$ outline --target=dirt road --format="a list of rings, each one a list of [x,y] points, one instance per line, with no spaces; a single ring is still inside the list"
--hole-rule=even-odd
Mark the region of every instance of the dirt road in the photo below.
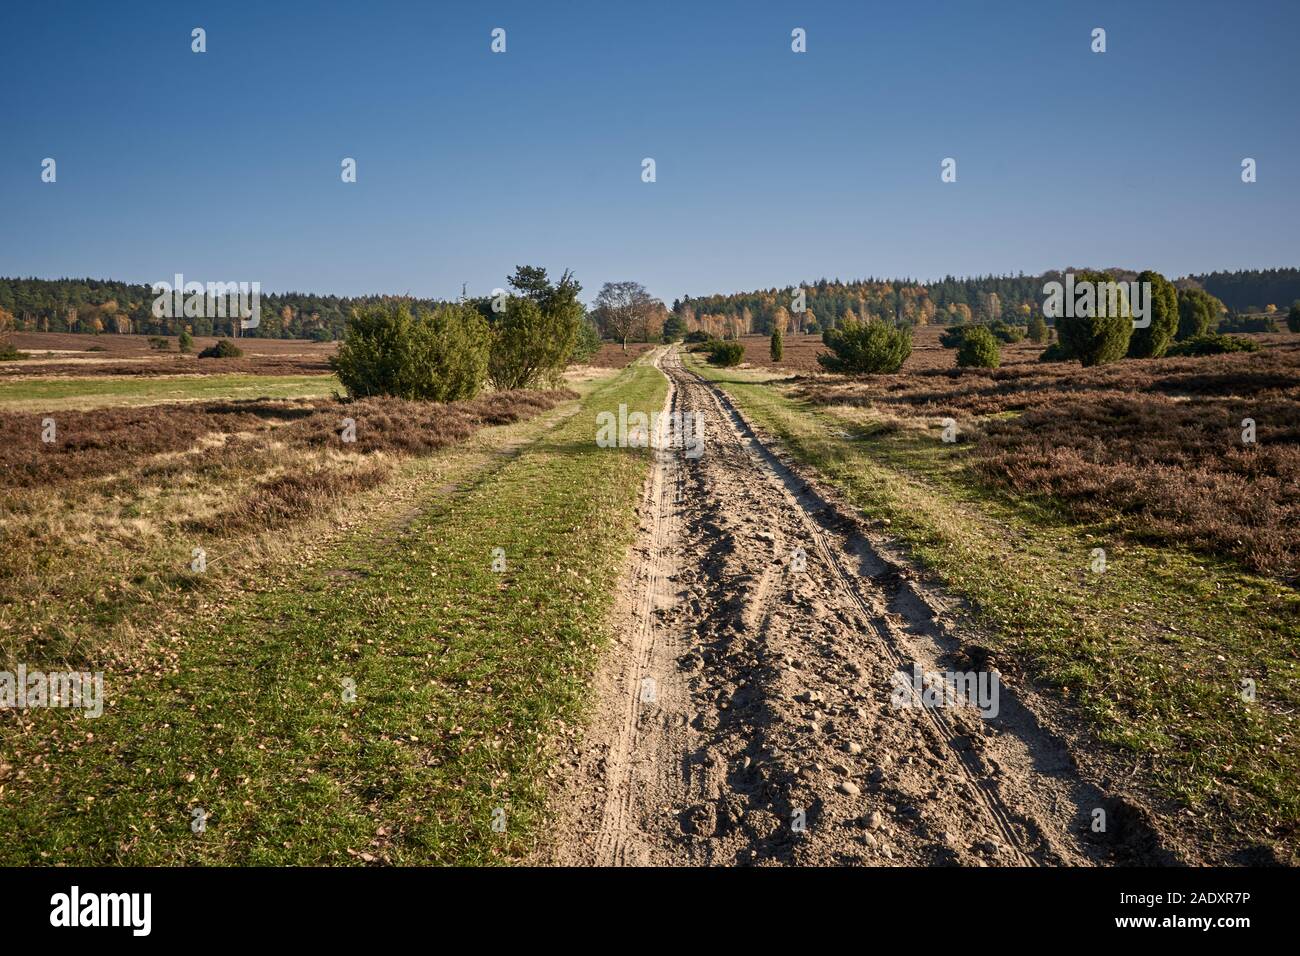
[[[704,418],[705,442],[698,458],[681,446],[658,449],[643,508],[643,524],[622,604],[626,627],[599,675],[597,712],[567,784],[555,863],[608,865],[857,864],[878,865],[1093,865],[1126,858],[1121,851],[1149,839],[1112,800],[1080,779],[1071,756],[1000,680],[993,692],[993,668],[959,622],[907,567],[873,550],[856,516],[798,476],[762,443],[719,390],[682,366],[678,353],[669,352],[660,362],[672,385],[668,406]],[[975,675],[973,684],[946,684],[935,674]],[[1106,833],[1093,832],[1097,809],[1111,814]]]

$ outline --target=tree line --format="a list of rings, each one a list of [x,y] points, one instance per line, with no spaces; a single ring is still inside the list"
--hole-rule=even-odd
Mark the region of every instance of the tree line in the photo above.
[[[952,325],[987,324],[999,321],[1025,326],[1034,315],[1042,315],[1043,285],[1070,272],[1081,274],[1087,270],[1074,268],[1035,275],[991,275],[961,278],[949,276],[934,282],[905,279],[868,278],[859,280],[821,279],[810,283],[747,292],[681,297],[671,307],[687,331],[701,330],[716,338],[728,338],[751,333],[770,334],[778,325],[783,333],[820,332],[859,322],[914,326],[931,324]],[[1276,312],[1300,297],[1300,269],[1270,269],[1187,276],[1173,281],[1176,290],[1203,290],[1221,300],[1230,313]],[[1113,268],[1105,271],[1117,281],[1133,281],[1139,276],[1136,270]],[[804,311],[797,311],[793,305],[802,293]]]
[[[86,278],[48,280],[31,278],[0,278],[0,311],[10,316],[16,331],[132,334],[174,336],[185,330],[196,336],[220,335],[329,340],[340,338],[351,311],[389,300],[392,296],[374,295],[351,297],[293,292],[261,294],[260,324],[255,329],[241,330],[232,310],[227,310],[231,318],[184,317],[160,318],[153,315],[154,293],[150,285]],[[408,297],[411,308],[433,308],[441,304],[438,300]]]

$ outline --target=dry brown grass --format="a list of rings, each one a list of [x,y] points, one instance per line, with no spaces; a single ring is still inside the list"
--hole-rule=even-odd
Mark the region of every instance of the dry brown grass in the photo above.
[[[800,376],[820,375],[825,374],[816,357],[818,353],[827,351],[819,334],[811,335],[798,334],[785,336],[782,361],[773,363],[770,356],[770,338],[765,335],[743,335],[740,340],[744,348],[743,363]],[[913,330],[913,351],[903,367],[903,372],[956,368],[956,349],[944,349],[938,340],[943,328],[935,326],[925,326]],[[1035,362],[1043,347],[1022,342],[1002,347],[1002,366],[1012,366]]]
[[[602,344],[595,354],[587,361],[588,365],[600,368],[620,369],[630,364],[638,358],[657,346],[653,343],[628,343],[625,351],[620,343],[607,343]]]
[[[179,354],[175,339],[170,339],[167,352],[151,349],[147,336],[106,334],[96,335],[69,333],[14,333],[14,346],[30,355],[28,360],[0,363],[0,377],[36,375],[71,377],[102,376],[152,376],[188,374],[248,373],[262,375],[330,374],[329,360],[338,347],[336,342],[250,338],[234,340],[245,356],[231,359],[197,359],[197,353],[218,340],[210,337],[196,338],[191,354]],[[617,343],[603,343],[586,364],[598,368],[621,369],[655,347],[655,343],[629,343],[626,351]]]
[[[58,416],[59,442],[49,446],[40,441],[40,415],[0,412],[0,660],[36,652],[48,659],[80,660],[107,635],[129,656],[139,643],[132,634],[141,614],[160,610],[194,589],[212,586],[213,572],[195,576],[189,570],[192,548],[203,547],[215,568],[248,563],[250,552],[273,554],[280,541],[296,540],[300,529],[329,525],[345,500],[407,472],[397,463],[464,443],[483,427],[525,421],[577,395],[564,389],[554,391],[492,393],[471,401],[442,405],[381,398],[352,403],[324,400],[198,402],[133,408],[105,408]],[[356,421],[356,442],[343,442],[339,429],[345,416]]]
[[[180,354],[175,338],[169,340],[168,351],[153,350],[149,345],[147,336],[106,334],[96,335],[69,333],[14,333],[15,347],[29,354],[30,358],[22,361],[0,363],[0,376],[49,375],[71,377],[114,375],[145,376],[242,372],[262,375],[329,374],[328,360],[336,350],[336,342],[320,343],[302,340],[243,338],[236,340],[245,356],[231,359],[198,359],[196,353],[218,341],[211,337],[196,337],[193,352]]]
[[[833,384],[820,380],[804,383],[799,393],[817,404],[867,406],[886,420],[950,417],[957,419],[970,446],[969,466],[985,480],[1009,490],[1045,498],[1081,520],[1116,520],[1137,539],[1181,544],[1209,554],[1232,556],[1249,568],[1293,580],[1300,576],[1300,376],[1300,348],[1288,343],[1260,352],[1187,359],[1127,361],[1088,370],[1072,363],[1024,363],[995,370],[923,370]],[[1256,444],[1242,442],[1243,419],[1256,422]]]
[[[492,393],[470,401],[442,404],[377,397],[349,403],[323,399],[278,401],[262,400],[175,403],[138,407],[108,407],[82,411],[63,411],[57,417],[56,442],[42,442],[42,414],[0,411],[0,486],[29,487],[103,476],[125,469],[149,469],[150,457],[193,449],[200,454],[233,460],[255,454],[266,445],[253,440],[275,430],[275,440],[298,448],[342,446],[342,420],[349,417],[356,423],[356,441],[344,449],[363,454],[383,451],[417,456],[465,439],[481,426],[510,423],[536,414],[577,395],[568,391]],[[208,448],[194,449],[200,441],[212,435],[237,436],[234,442],[207,443]],[[159,463],[165,469],[187,468],[189,463]]]

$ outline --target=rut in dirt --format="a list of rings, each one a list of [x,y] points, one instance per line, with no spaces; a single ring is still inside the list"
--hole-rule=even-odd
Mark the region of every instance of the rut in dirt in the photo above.
[[[566,802],[570,817],[557,860],[568,863],[667,865],[805,864],[814,865],[1080,865],[1154,861],[1150,832],[1082,778],[1065,745],[1045,730],[1002,681],[997,688],[996,713],[945,697],[925,675],[981,672],[989,682],[994,668],[970,650],[976,645],[910,568],[873,551],[854,515],[805,481],[765,445],[721,392],[684,367],[673,350],[658,363],[671,382],[667,411],[704,421],[705,441],[697,458],[679,441],[657,450],[642,509],[642,527],[622,605],[625,632],[597,682],[598,712],[581,750]],[[1099,808],[1113,819],[1107,833],[1093,831]]]

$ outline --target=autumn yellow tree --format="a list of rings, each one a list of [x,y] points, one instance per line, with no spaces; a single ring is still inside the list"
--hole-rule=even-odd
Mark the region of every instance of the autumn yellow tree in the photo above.
[[[777,306],[773,316],[772,325],[773,330],[779,329],[784,334],[792,330],[790,314],[784,306]]]

